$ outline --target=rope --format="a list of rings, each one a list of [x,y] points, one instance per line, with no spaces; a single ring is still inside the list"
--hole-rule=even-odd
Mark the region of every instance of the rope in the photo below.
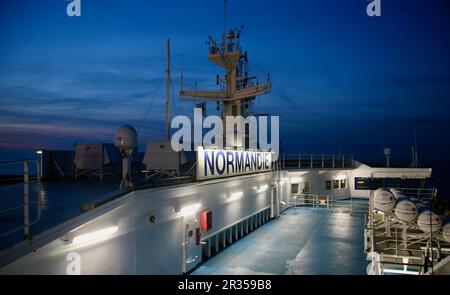
[[[155,99],[159,92],[159,90],[164,81],[166,75],[166,71],[165,70],[162,79],[157,87],[153,97],[152,98],[147,108],[145,115],[138,128],[138,134],[140,130],[148,116],[150,110],[152,106]]]

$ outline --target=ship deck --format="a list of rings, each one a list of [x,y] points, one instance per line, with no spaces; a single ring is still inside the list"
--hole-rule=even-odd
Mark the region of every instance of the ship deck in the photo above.
[[[299,207],[301,208],[291,208],[283,212],[280,218],[268,222],[247,236],[231,245],[199,266],[192,274],[197,275],[239,275],[274,274],[317,275],[340,274],[365,275],[368,262],[364,250],[364,215],[354,215],[343,213],[334,213],[324,210],[315,210]]]
[[[283,212],[279,218],[270,221],[204,262],[192,274],[196,275],[207,274],[341,274],[366,274],[366,269],[368,262],[364,253],[364,217],[360,214],[350,214],[345,206],[332,212],[324,209],[313,209],[309,207],[303,207],[291,208]],[[30,186],[30,222],[39,219],[38,223],[31,225],[31,234],[35,235],[82,213],[80,207],[97,196],[117,191],[118,185],[117,181],[56,181],[54,182],[44,182],[39,189],[34,181]],[[23,184],[2,189],[3,194],[0,209],[8,208],[20,205],[23,195]],[[23,221],[23,206],[15,210],[1,215],[0,222],[3,231],[20,226]],[[23,231],[19,230],[13,234],[0,240],[0,249],[4,249],[23,240]],[[38,193],[40,189],[42,193],[40,210],[38,210]]]

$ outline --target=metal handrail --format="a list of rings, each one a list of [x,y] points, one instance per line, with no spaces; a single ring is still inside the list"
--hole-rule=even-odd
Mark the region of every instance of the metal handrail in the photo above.
[[[23,229],[25,239],[31,239],[30,230],[30,225],[34,224],[40,220],[40,214],[38,214],[37,220],[30,223],[30,207],[29,194],[30,190],[29,185],[30,181],[29,168],[29,162],[35,162],[37,174],[36,178],[39,185],[41,180],[40,168],[40,164],[38,160],[25,159],[27,160],[20,160],[4,162],[0,162],[0,166],[12,165],[23,164],[23,182],[24,190],[23,205],[13,207],[2,210],[0,213],[8,212],[23,207],[23,226],[18,227],[7,232],[2,233],[0,236],[1,238],[19,230]]]

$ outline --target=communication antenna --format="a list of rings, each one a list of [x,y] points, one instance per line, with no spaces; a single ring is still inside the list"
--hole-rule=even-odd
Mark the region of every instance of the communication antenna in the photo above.
[[[412,160],[411,167],[417,168],[421,166],[420,165],[418,158],[418,152],[417,133],[417,122],[415,119],[414,124],[414,145],[412,148]]]
[[[391,156],[392,152],[391,154],[391,149],[387,147],[387,148],[384,149],[384,154],[386,158],[386,167],[390,167],[390,160]]]
[[[170,141],[170,39],[167,39],[166,50],[166,141]]]
[[[131,178],[131,155],[133,151],[137,148],[137,132],[132,126],[128,125],[123,125],[117,129],[115,133],[115,145],[120,151],[122,159],[122,180],[120,188],[124,187],[128,189],[134,187]]]
[[[224,0],[224,36],[226,36],[227,32],[227,0]]]

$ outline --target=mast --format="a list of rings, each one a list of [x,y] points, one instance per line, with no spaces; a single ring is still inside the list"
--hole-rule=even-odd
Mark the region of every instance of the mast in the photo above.
[[[209,50],[208,59],[220,67],[225,71],[225,75],[221,77],[217,74],[216,81],[217,85],[216,90],[202,90],[198,89],[192,90],[180,90],[180,100],[215,101],[221,106],[221,115],[224,129],[227,116],[240,116],[247,117],[250,107],[257,96],[268,93],[271,87],[271,83],[268,77],[266,84],[259,84],[256,76],[250,77],[248,74],[248,56],[247,51],[243,52],[240,45],[240,35],[243,28],[229,30],[227,34],[222,36],[222,44],[219,44],[209,35]],[[235,142],[234,147],[242,147],[242,142]]]
[[[223,36],[225,36],[227,31],[227,0],[224,0],[224,29]]]
[[[166,141],[170,142],[170,39],[167,39],[166,52],[166,104]]]

